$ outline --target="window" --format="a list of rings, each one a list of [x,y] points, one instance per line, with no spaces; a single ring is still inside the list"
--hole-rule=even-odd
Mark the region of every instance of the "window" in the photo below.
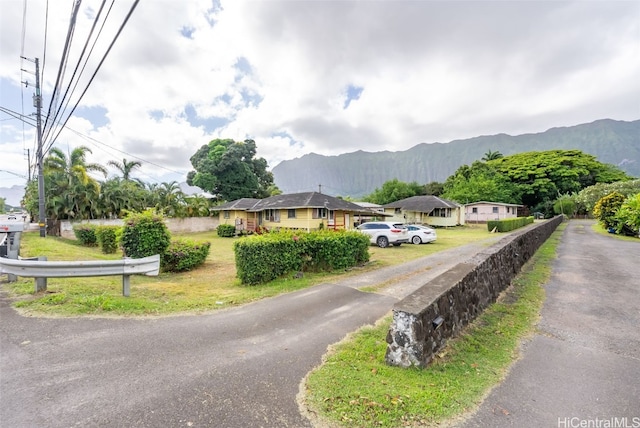
[[[275,222],[279,222],[280,220],[280,210],[272,209],[266,209],[268,210],[264,210],[264,220],[266,221]]]
[[[451,209],[447,208],[436,208],[428,214],[431,217],[451,217]]]
[[[312,218],[316,219],[319,218],[327,218],[327,211],[329,211],[325,208],[314,208],[313,211]]]
[[[295,219],[296,217],[296,210],[294,209],[288,209],[288,218],[291,219]]]
[[[499,208],[497,207],[492,207],[492,213],[497,213],[499,212]]]
[[[224,211],[223,214],[223,218],[225,219],[229,219],[230,217],[230,212],[228,211]]]
[[[510,212],[510,207],[506,207],[506,213],[509,214]]]
[[[472,209],[472,213],[475,214],[479,213],[478,212],[478,208],[477,207],[473,207]]]
[[[402,213],[402,209],[400,208],[395,208],[394,213],[396,214],[400,214]]]

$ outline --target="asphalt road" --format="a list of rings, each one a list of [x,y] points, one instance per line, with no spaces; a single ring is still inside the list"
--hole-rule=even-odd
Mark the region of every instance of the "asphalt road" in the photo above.
[[[464,428],[481,427],[552,427],[557,428],[602,427],[640,428],[640,242],[630,242],[596,234],[591,229],[592,222],[572,220],[563,235],[557,258],[553,264],[552,276],[546,287],[546,298],[537,332],[522,348],[522,357],[514,366],[503,383],[492,391],[475,415],[459,426]]]
[[[5,296],[0,297],[0,426],[7,427],[307,427],[310,423],[300,415],[296,398],[300,382],[311,369],[320,363],[327,347],[363,325],[373,323],[390,311],[395,302],[434,277],[498,239],[499,235],[481,243],[439,253],[419,260],[353,277],[338,283],[323,284],[304,290],[236,308],[201,315],[148,319],[75,319],[23,317],[15,312]],[[359,287],[387,284],[379,294],[360,292]],[[385,251],[401,251],[402,247],[392,247]]]

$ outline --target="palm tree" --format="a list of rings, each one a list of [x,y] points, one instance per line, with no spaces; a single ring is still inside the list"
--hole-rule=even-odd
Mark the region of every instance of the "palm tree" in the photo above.
[[[130,176],[132,171],[136,168],[142,166],[142,163],[138,161],[128,161],[124,157],[122,163],[113,160],[107,161],[107,165],[113,166],[121,172],[123,180],[128,181],[132,180]]]
[[[485,153],[483,158],[481,160],[487,162],[485,161],[495,160],[503,157],[503,155],[498,151],[492,152],[494,151],[489,150],[489,151]]]
[[[87,154],[92,152],[87,146],[78,146],[67,156],[60,148],[53,148],[44,162],[45,174],[48,184],[45,188],[49,196],[52,219],[75,218],[92,218],[96,216],[94,209],[98,200],[100,189],[99,183],[88,174],[92,172],[98,172],[106,176],[106,170],[101,164],[85,162]]]

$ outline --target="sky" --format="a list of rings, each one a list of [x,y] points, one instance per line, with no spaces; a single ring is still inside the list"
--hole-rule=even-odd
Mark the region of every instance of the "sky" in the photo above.
[[[313,153],[335,155],[361,150],[372,152],[406,150],[420,143],[446,142],[483,135],[536,133],[558,126],[570,126],[605,118],[630,121],[640,119],[640,1],[413,1],[149,0],[139,1],[106,57],[105,52],[136,0],[118,0],[105,21],[98,0],[83,0],[78,11],[72,38],[69,34],[73,0],[0,0],[0,107],[29,117],[28,124],[0,111],[0,188],[23,184],[29,172],[27,150],[33,164],[37,147],[32,98],[35,84],[35,57],[40,60],[44,118],[58,110],[62,113],[50,119],[42,148],[56,147],[67,153],[81,144],[92,150],[88,162],[139,161],[143,164],[134,175],[146,182],[183,182],[192,167],[189,159],[201,146],[216,138],[255,139],[258,157],[265,157],[271,169],[282,161]],[[73,74],[87,40],[97,40],[85,67]],[[99,37],[89,36],[94,21],[104,25]],[[70,40],[65,68],[61,67],[66,40]]]

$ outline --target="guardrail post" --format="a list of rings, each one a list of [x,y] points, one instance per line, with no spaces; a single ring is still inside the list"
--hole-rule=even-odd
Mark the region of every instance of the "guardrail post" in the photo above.
[[[48,290],[47,289],[47,278],[45,277],[38,277],[36,278],[35,279],[35,293]],[[36,258],[39,261],[47,261],[47,257],[45,256],[40,256]]]
[[[129,297],[130,295],[130,275],[125,275],[127,274],[123,275],[123,296],[125,297]]]

